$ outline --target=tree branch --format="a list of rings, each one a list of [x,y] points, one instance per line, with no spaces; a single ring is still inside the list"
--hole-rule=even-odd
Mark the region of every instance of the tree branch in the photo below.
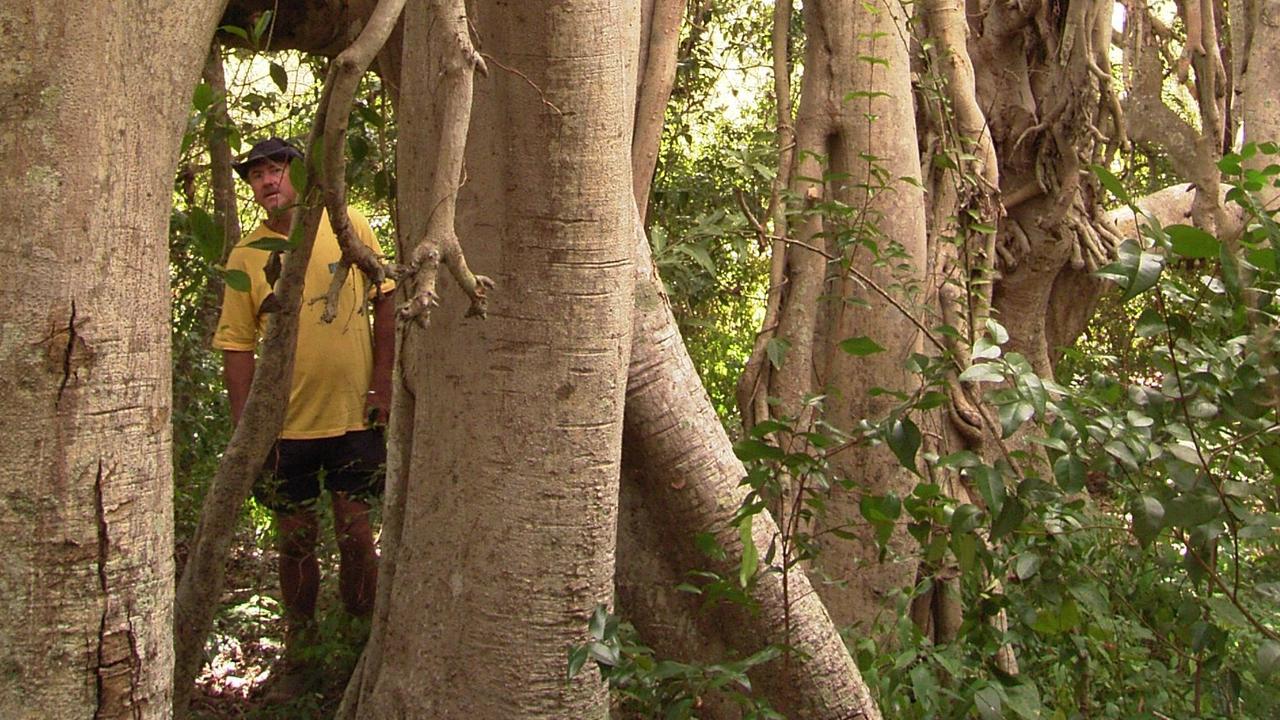
[[[355,94],[361,79],[394,28],[404,7],[405,0],[380,0],[356,40],[338,55],[332,63],[326,83],[330,88],[321,148],[321,185],[330,223],[343,254],[325,297],[324,322],[332,322],[336,316],[338,295],[346,280],[351,265],[357,265],[376,287],[387,278],[387,271],[376,254],[356,237],[347,213],[345,174],[346,164],[346,135]]]

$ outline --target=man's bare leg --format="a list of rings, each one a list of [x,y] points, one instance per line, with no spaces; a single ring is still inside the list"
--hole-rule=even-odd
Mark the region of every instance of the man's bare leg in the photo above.
[[[263,699],[268,703],[288,702],[304,692],[308,683],[304,649],[314,642],[315,612],[319,588],[319,568],[315,550],[318,532],[317,517],[312,509],[286,514],[277,514],[279,562],[278,570],[285,613],[286,628],[284,657],[272,671],[273,681]]]
[[[278,514],[277,520],[279,559],[279,574],[286,621],[292,631],[313,624],[319,589],[319,568],[315,550],[318,532],[317,518],[313,510],[303,510],[289,514]]]
[[[372,611],[376,590],[378,570],[378,562],[369,515],[370,507],[367,503],[352,499],[346,493],[332,492],[335,533],[340,554],[339,588],[341,597],[348,612],[358,617],[367,617]]]

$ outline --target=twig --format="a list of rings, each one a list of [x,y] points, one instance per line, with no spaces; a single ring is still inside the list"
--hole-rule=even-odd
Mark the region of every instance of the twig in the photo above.
[[[1182,542],[1188,553],[1201,567],[1213,582],[1232,604],[1252,626],[1266,637],[1274,641],[1280,642],[1280,635],[1260,622],[1253,615],[1239,600],[1237,595],[1228,588],[1221,578],[1216,568],[1211,566],[1195,552],[1191,544],[1184,535]]]
[[[564,114],[562,110],[548,99],[544,91],[524,73],[516,69],[506,65],[491,55],[483,52],[478,54],[485,60],[508,72],[521,78],[539,94],[541,102],[559,115],[563,116]]]

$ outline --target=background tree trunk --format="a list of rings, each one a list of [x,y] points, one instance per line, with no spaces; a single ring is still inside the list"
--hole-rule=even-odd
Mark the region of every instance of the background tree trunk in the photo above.
[[[0,250],[9,271],[0,292],[0,390],[8,403],[0,425],[0,534],[7,551],[0,577],[0,716],[7,718],[160,718],[170,713],[173,596],[168,255],[168,199],[191,90],[196,81],[223,3],[107,2],[56,3],[18,0],[0,8],[0,52],[7,67],[0,80],[6,108],[0,115],[0,224],[8,235]]]
[[[789,344],[785,364],[772,375],[771,394],[781,400],[780,415],[801,416],[804,396],[826,393],[825,420],[847,430],[860,419],[881,417],[892,402],[888,396],[872,397],[872,387],[903,389],[912,381],[903,362],[921,346],[919,332],[906,316],[864,282],[843,269],[845,263],[908,305],[919,297],[925,254],[924,202],[918,186],[897,179],[920,179],[905,16],[896,2],[873,12],[855,1],[829,1],[805,3],[806,50],[805,69],[796,126],[797,148],[792,190],[807,208],[787,235],[798,241],[787,249],[786,278],[778,335]],[[874,543],[869,534],[855,544],[826,543],[815,570],[840,584],[816,583],[837,625],[871,621],[889,590],[910,583],[916,569],[899,532],[888,564],[877,564]],[[849,448],[831,458],[838,473],[854,482],[857,490],[832,496],[815,532],[861,524],[857,509],[858,495],[908,491],[913,481],[886,449]],[[855,336],[869,336],[888,351],[858,358],[842,351],[838,343]],[[819,202],[839,203],[846,211],[813,211]],[[822,297],[837,297],[843,300],[829,303]]]

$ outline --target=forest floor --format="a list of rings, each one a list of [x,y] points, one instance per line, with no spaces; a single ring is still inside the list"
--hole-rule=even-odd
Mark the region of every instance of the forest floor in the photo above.
[[[308,691],[289,702],[269,704],[264,698],[272,684],[272,671],[282,655],[284,630],[276,571],[276,558],[269,532],[243,521],[233,543],[221,606],[206,646],[208,660],[197,679],[191,702],[191,717],[195,720],[307,720],[333,717],[367,634],[367,622],[351,618],[343,611],[336,592],[337,562],[331,532],[321,532],[328,540],[319,547],[322,581],[318,618],[318,641],[304,656],[310,667]]]

